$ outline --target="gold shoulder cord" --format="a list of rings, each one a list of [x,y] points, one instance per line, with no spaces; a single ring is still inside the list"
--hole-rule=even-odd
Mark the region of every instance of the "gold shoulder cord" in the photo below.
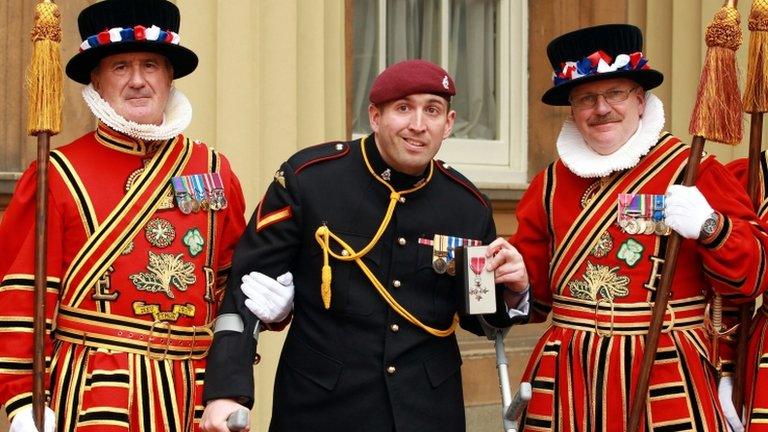
[[[382,179],[375,173],[370,164],[365,149],[365,141],[364,137],[361,141],[362,154],[367,168],[376,179],[390,190],[390,201],[385,215],[373,239],[361,250],[357,252],[339,237],[330,231],[326,225],[321,226],[316,230],[315,237],[323,252],[323,259],[321,293],[325,309],[330,308],[331,294],[331,268],[329,262],[329,256],[343,262],[355,261],[381,296],[395,312],[416,326],[437,337],[446,337],[454,333],[459,320],[456,314],[450,327],[443,330],[435,329],[423,323],[397,302],[361,259],[377,244],[390,222],[396,206],[401,196],[418,190],[425,186],[432,178],[434,166],[430,160],[429,172],[425,182],[420,182],[418,186],[410,189],[398,192],[388,183]],[[331,238],[343,248],[346,254],[335,254],[330,247]]]

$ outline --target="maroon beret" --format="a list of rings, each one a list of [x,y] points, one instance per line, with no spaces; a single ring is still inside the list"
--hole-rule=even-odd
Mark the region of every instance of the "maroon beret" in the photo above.
[[[442,96],[449,100],[456,92],[453,80],[444,69],[428,61],[416,59],[403,61],[390,66],[378,75],[371,88],[369,95],[370,103],[378,104],[398,99],[413,94],[432,94]]]

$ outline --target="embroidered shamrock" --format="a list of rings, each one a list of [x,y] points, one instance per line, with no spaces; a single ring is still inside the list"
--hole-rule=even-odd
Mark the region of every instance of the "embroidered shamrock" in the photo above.
[[[205,242],[198,228],[190,228],[185,234],[183,238],[183,242],[187,247],[191,256],[194,257],[198,255],[202,250]]]
[[[635,240],[630,238],[625,241],[621,246],[617,254],[617,258],[626,262],[628,266],[633,267],[641,259],[644,248],[642,244]]]

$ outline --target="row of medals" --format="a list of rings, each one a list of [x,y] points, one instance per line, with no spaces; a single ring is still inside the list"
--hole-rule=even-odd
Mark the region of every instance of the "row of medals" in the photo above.
[[[228,204],[226,199],[222,191],[215,190],[210,193],[198,196],[187,193],[176,193],[177,204],[181,212],[185,214],[197,213],[197,212],[210,210],[215,211],[226,209]]]
[[[217,211],[227,209],[228,203],[222,185],[220,174],[219,172],[208,173],[185,176],[174,177],[171,182],[174,190],[174,194],[168,192],[162,197],[158,207],[160,210],[173,208],[173,199],[174,195],[180,211],[185,214],[195,213],[208,210]],[[124,188],[127,193],[138,178],[143,172],[145,168],[141,167],[130,174]],[[199,177],[197,181],[204,177],[208,179],[208,183],[220,187],[208,187],[200,188],[197,192],[192,185],[194,177]]]
[[[181,212],[185,214],[196,213],[202,211],[219,211],[227,208],[228,204],[222,187],[212,187],[207,185],[221,185],[221,178],[218,172],[213,173],[197,174],[185,176],[174,177],[172,182],[178,207]],[[205,186],[197,188],[193,186],[195,183],[200,184]],[[203,178],[209,180],[204,183]]]
[[[618,201],[617,223],[621,227],[623,231],[630,235],[661,235],[665,236],[670,234],[671,230],[665,221],[665,195],[647,194],[619,194]]]

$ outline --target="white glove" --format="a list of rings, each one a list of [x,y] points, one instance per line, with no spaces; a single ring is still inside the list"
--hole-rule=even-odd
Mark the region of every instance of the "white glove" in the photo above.
[[[672,229],[685,238],[694,240],[699,238],[702,226],[706,220],[714,211],[697,187],[693,186],[689,187],[680,185],[672,185],[667,189],[666,204],[666,224]]]
[[[253,272],[243,276],[242,279],[241,289],[248,298],[244,301],[247,308],[260,320],[265,323],[270,323],[279,322],[286,318],[293,308],[294,288],[292,280],[292,274],[287,272],[277,277],[277,280],[258,272]]]
[[[9,432],[38,432],[33,419],[32,406],[30,405],[23,408],[15,415],[13,420],[10,425]],[[44,432],[55,432],[56,428],[55,421],[55,412],[46,406],[44,416],[45,421],[44,428]]]
[[[731,428],[735,432],[744,432],[744,427],[732,401],[732,390],[733,392],[732,379],[729,377],[723,377],[719,380],[718,389],[718,394],[721,407],[726,418]]]

